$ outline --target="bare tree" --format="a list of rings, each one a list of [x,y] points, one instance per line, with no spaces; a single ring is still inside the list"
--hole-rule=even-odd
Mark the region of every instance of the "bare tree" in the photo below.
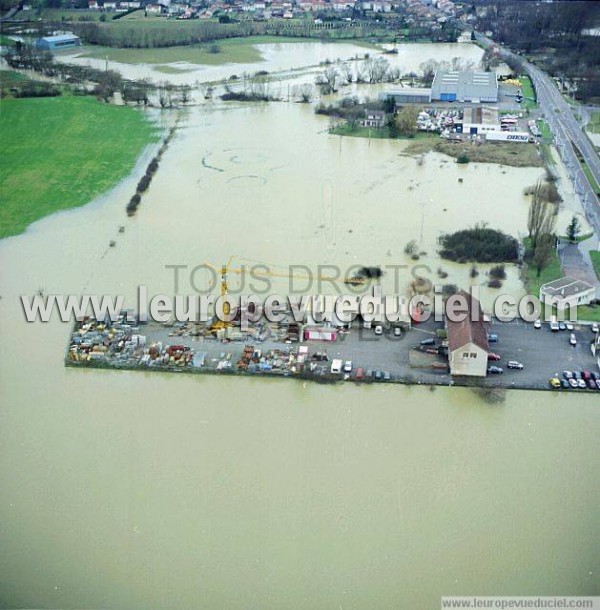
[[[174,86],[167,81],[162,81],[158,83],[157,89],[158,93],[159,101],[161,108],[172,108],[176,99],[175,94]]]
[[[361,65],[357,64],[356,69],[356,83],[364,83],[366,79],[366,77],[364,69]]]
[[[353,68],[351,64],[347,62],[340,63],[340,68],[341,74],[344,79],[348,84],[352,84],[354,80],[354,73]]]
[[[299,89],[299,93],[300,101],[304,103],[310,103],[314,96],[314,87],[311,83],[306,83],[301,85]]]
[[[378,57],[374,59],[370,57],[365,63],[365,67],[368,80],[371,83],[379,83],[384,81],[390,68],[389,62],[384,57]]]
[[[197,85],[201,93],[206,100],[211,99],[214,91],[213,87],[207,83],[197,83]]]
[[[323,73],[319,74],[316,79],[316,84],[320,87],[321,94],[326,95],[333,93],[337,91],[337,85],[339,77],[339,73],[335,66],[328,66]]]
[[[180,103],[185,104],[191,101],[191,86],[187,84],[183,84],[179,89],[179,99]]]
[[[557,204],[547,201],[544,195],[544,187],[542,183],[538,181],[532,192],[528,216],[528,230],[532,243],[532,247],[535,252],[540,236],[553,233],[558,209]]]
[[[440,66],[440,62],[430,59],[420,64],[419,67],[422,73],[422,77],[425,84],[430,84],[433,80],[436,72]]]

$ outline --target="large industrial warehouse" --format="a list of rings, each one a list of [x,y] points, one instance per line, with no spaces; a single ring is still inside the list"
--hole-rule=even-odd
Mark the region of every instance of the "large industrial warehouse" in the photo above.
[[[487,103],[496,103],[498,99],[498,85],[495,72],[453,71],[446,71],[438,70],[435,75],[431,91],[431,101]]]

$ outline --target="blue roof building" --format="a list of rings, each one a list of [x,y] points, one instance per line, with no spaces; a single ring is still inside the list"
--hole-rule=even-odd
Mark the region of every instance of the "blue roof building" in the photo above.
[[[74,47],[81,46],[81,41],[79,37],[71,33],[69,34],[64,34],[60,35],[43,37],[36,40],[35,45],[37,49],[53,51]]]

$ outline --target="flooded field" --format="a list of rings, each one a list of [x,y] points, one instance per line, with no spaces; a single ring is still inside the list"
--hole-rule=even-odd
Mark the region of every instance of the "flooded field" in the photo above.
[[[152,294],[175,292],[172,265],[188,265],[180,274],[178,292],[192,293],[189,270],[205,262],[218,266],[233,257],[232,267],[259,260],[281,271],[289,265],[410,265],[403,246],[416,238],[433,281],[440,266],[450,275],[442,281],[468,286],[470,266],[443,263],[435,252],[438,234],[482,222],[516,235],[526,233],[527,202],[522,190],[536,181],[542,170],[471,164],[463,168],[437,154],[426,155],[423,164],[403,154],[405,143],[328,136],[328,120],[314,115],[312,106],[283,102],[266,105],[215,102],[188,109],[135,218],[128,219],[124,209],[144,168],[142,161],[131,178],[91,205],[45,218],[22,235],[0,242],[2,324],[0,438],[1,533],[0,607],[307,608],[357,609],[437,608],[441,594],[599,594],[598,521],[600,517],[600,475],[595,464],[600,413],[596,395],[509,392],[503,405],[492,407],[471,391],[454,388],[324,386],[289,381],[65,369],[63,362],[69,327],[58,322],[26,324],[18,301],[21,294],[122,294],[132,300],[140,283]],[[396,281],[389,271],[381,281],[385,292],[405,290],[411,275],[407,268]],[[504,288],[518,294],[522,289],[516,269],[511,269]],[[272,292],[288,292],[288,282],[273,277]],[[482,288],[484,307],[494,294]],[[414,65],[430,57],[424,51]],[[484,266],[476,282],[485,282]]]
[[[156,81],[165,80],[178,84],[213,81],[218,81],[233,75],[250,74],[260,70],[266,70],[270,72],[284,72],[303,71],[327,61],[350,60],[354,58],[362,58],[367,54],[376,55],[380,52],[376,49],[345,42],[322,43],[304,42],[282,42],[284,43],[259,44],[255,45],[262,56],[262,61],[253,63],[231,63],[218,66],[208,66],[190,62],[146,63],[110,61],[108,66],[121,72],[125,78],[134,79],[149,77]],[[417,43],[398,45],[397,55],[385,55],[391,65],[400,68],[403,73],[419,70],[419,64],[430,59],[450,62],[455,56],[467,61],[479,62],[483,53],[481,49],[475,45],[462,43],[450,44],[432,44]],[[86,57],[86,46],[79,51],[61,53],[61,61],[89,65],[101,69],[105,69],[105,58]]]

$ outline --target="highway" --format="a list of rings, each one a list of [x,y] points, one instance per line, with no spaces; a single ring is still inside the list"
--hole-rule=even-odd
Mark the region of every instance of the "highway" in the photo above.
[[[544,72],[523,58],[496,44],[500,50],[502,59],[518,59],[523,65],[531,79],[535,89],[538,103],[553,134],[556,146],[574,185],[576,191],[584,207],[588,220],[593,227],[597,236],[600,236],[600,200],[592,188],[585,174],[573,148],[573,144],[579,149],[597,184],[600,184],[600,158],[586,135],[575,119],[572,109],[557,88],[553,80]],[[486,46],[495,45],[494,41],[480,35],[476,35],[479,42]]]

